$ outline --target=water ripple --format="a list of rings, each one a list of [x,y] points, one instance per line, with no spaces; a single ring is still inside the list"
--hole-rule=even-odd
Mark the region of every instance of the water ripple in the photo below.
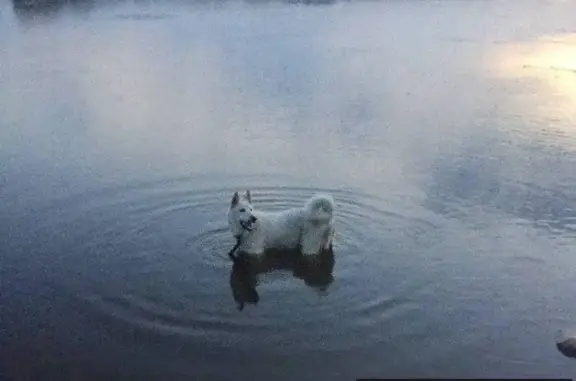
[[[366,331],[385,324],[418,313],[418,301],[427,280],[408,278],[409,270],[403,258],[418,245],[414,235],[422,236],[435,230],[434,222],[402,213],[403,207],[392,200],[384,200],[372,195],[344,189],[268,186],[252,187],[254,203],[259,209],[276,210],[300,206],[315,192],[331,192],[337,202],[334,256],[322,256],[306,261],[295,260],[293,256],[271,255],[254,269],[254,282],[246,292],[259,295],[259,303],[238,313],[234,302],[244,290],[238,284],[238,276],[226,255],[233,243],[233,238],[227,228],[226,213],[234,186],[217,186],[194,190],[193,180],[180,180],[109,190],[59,202],[42,212],[59,216],[43,227],[45,234],[61,233],[60,238],[69,243],[66,249],[53,254],[52,260],[67,274],[75,275],[57,280],[99,319],[166,336],[177,337],[184,341],[201,338],[212,343],[236,342],[240,346],[250,347],[249,340],[272,341],[284,346],[285,332],[276,329],[280,321],[296,337],[309,338],[312,330],[317,340],[307,344],[310,349],[333,350],[344,343],[350,348],[366,341],[384,339]]]

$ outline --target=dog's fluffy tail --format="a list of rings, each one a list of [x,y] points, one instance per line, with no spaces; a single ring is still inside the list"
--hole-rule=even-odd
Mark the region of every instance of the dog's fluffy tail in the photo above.
[[[320,220],[327,221],[332,219],[335,207],[334,199],[331,195],[323,194],[317,194],[312,197],[306,204],[305,208],[308,213],[309,217],[314,220]]]

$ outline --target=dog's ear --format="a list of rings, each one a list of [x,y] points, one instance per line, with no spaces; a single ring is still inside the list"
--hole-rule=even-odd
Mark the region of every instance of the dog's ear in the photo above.
[[[233,208],[238,204],[239,200],[239,196],[238,192],[235,192],[231,201],[231,208]]]
[[[250,190],[246,190],[245,196],[249,203],[252,203],[252,200]]]

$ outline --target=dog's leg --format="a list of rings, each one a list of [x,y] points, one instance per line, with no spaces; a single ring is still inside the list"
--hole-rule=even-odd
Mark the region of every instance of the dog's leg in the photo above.
[[[324,242],[323,247],[324,250],[332,250],[332,244],[335,232],[334,226],[330,225],[326,231],[324,238]]]
[[[264,253],[265,243],[261,236],[255,235],[249,235],[246,239],[242,244],[239,251],[252,255],[260,255]]]
[[[314,255],[319,253],[321,249],[321,245],[317,244],[318,243],[307,242],[303,242],[302,245],[302,253],[305,255]]]
[[[241,250],[242,252],[253,256],[257,256],[263,254],[264,252],[264,250],[262,246],[255,244],[250,244],[252,245],[247,245]]]
[[[304,231],[301,237],[301,250],[303,254],[308,255],[312,255],[320,253],[323,246],[323,237],[321,233],[320,235],[317,229],[311,229],[313,230]]]

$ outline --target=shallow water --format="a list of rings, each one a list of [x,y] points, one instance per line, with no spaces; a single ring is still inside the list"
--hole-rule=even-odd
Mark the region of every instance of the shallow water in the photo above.
[[[576,325],[575,267],[576,209],[576,31],[573,24],[574,3],[538,1],[391,1],[316,5],[240,3],[192,5],[181,2],[147,3],[76,3],[50,10],[14,10],[11,4],[0,5],[0,359],[3,375],[13,379],[212,379],[349,380],[361,377],[568,377],[575,375],[576,363],[557,352],[553,334]],[[259,302],[238,310],[236,300],[246,289],[226,255],[235,241],[226,228],[226,213],[233,191],[250,188],[257,207],[274,210],[300,205],[316,191],[331,192],[337,203],[335,254],[306,264],[275,257],[257,270]]]

